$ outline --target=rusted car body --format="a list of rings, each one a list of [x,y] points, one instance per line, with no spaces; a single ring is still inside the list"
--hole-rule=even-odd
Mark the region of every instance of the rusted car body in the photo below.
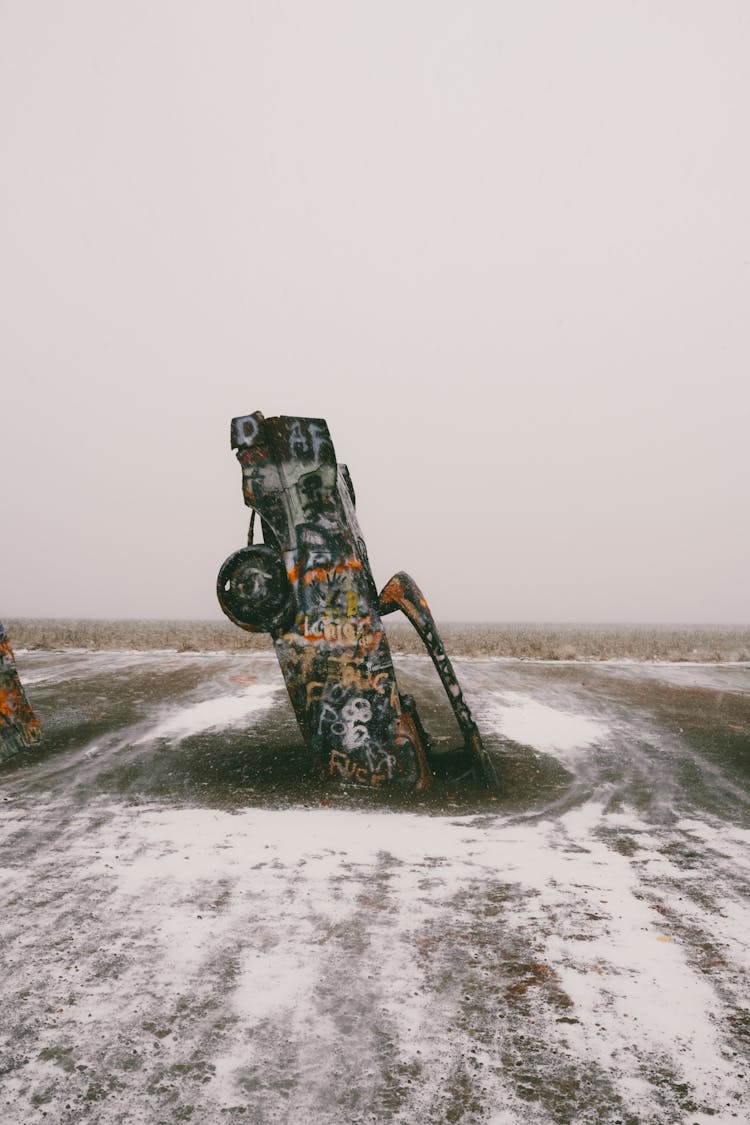
[[[40,725],[27,699],[17,671],[14,656],[4,626],[0,622],[0,760],[4,760],[20,750],[38,743],[41,738]]]
[[[334,778],[369,787],[430,788],[437,763],[412,698],[399,691],[382,616],[402,609],[425,642],[446,690],[465,743],[452,760],[479,783],[495,789],[498,782],[425,600],[413,580],[404,574],[395,575],[378,595],[356,514],[354,490],[346,466],[338,464],[326,422],[322,419],[281,416],[267,419],[260,412],[232,419],[231,443],[241,465],[244,501],[252,510],[248,545],[226,559],[217,579],[217,594],[224,612],[244,630],[270,633],[302,735],[321,771]],[[263,543],[254,543],[255,513],[262,523]]]

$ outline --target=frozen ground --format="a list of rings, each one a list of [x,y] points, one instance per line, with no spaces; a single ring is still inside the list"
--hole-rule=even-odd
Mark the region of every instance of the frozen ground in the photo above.
[[[19,669],[45,729],[45,743],[0,769],[2,932],[0,1118],[8,1125],[48,1122],[352,1125],[359,1122],[438,1123],[733,1123],[750,1121],[750,666],[564,665],[465,660],[456,667],[506,787],[498,799],[442,787],[434,796],[388,804],[380,796],[323,787],[311,778],[274,658],[268,654],[80,653],[17,653]],[[447,746],[453,737],[429,661],[407,656],[398,661],[399,677],[421,704],[426,724]]]

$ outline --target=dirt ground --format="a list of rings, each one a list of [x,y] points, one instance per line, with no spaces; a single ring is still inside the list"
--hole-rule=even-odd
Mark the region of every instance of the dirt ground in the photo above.
[[[23,681],[44,728],[45,742],[0,766],[1,851],[0,1112],[8,1125],[33,1123],[320,1123],[637,1123],[721,1125],[749,1120],[750,1080],[750,665],[599,663],[460,659],[456,669],[504,786],[496,798],[443,783],[430,795],[395,798],[320,783],[310,770],[272,653],[16,652]],[[439,747],[455,743],[452,721],[428,659],[403,655],[396,666]]]

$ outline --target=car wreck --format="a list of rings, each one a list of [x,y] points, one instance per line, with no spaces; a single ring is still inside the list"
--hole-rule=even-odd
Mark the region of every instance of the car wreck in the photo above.
[[[231,444],[241,465],[244,503],[252,509],[247,545],[230,555],[218,571],[217,594],[224,613],[242,629],[271,635],[300,731],[322,775],[361,786],[429,789],[437,774],[466,778],[490,789],[498,788],[497,777],[426,602],[415,581],[402,571],[391,578],[379,594],[373,579],[365,543],[356,517],[354,489],[346,465],[338,464],[327,424],[323,419],[281,416],[268,419],[258,412],[231,420]],[[435,754],[412,697],[400,692],[382,617],[400,609],[414,626],[432,659],[454,713],[464,743],[455,751]],[[263,542],[254,542],[256,513],[260,519]]]
[[[2,623],[0,621],[0,760],[4,760],[23,749],[32,746],[41,740],[41,732],[40,725],[28,701],[17,671],[13,651]]]

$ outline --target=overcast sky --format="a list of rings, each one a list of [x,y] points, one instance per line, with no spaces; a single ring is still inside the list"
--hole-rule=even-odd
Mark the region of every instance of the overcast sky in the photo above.
[[[0,5],[0,346],[2,477],[0,616],[219,617],[214,591],[217,568],[247,535],[240,469],[229,446],[230,417],[251,412],[324,416],[357,490],[359,516],[379,586],[398,568],[413,573],[441,620],[750,622],[750,523],[747,506],[750,415],[750,6],[746,0],[286,0],[1,0]]]

